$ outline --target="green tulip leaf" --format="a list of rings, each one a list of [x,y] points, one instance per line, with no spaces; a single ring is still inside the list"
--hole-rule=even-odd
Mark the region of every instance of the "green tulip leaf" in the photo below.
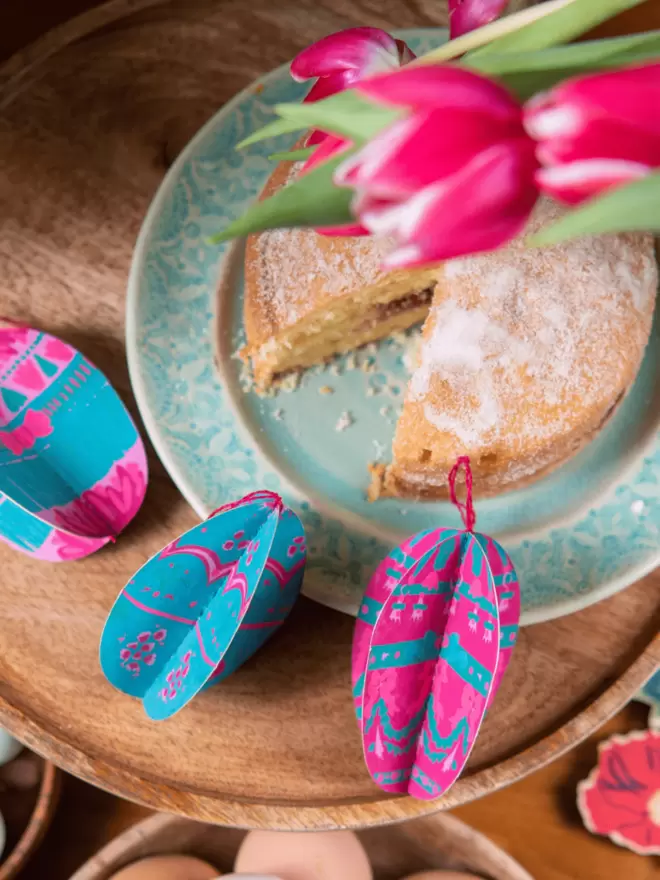
[[[337,187],[333,181],[333,172],[348,154],[345,153],[324,163],[281,189],[268,199],[255,202],[243,215],[210,239],[211,243],[217,244],[252,233],[274,228],[338,226],[351,222],[353,218],[350,209],[353,194],[351,189]]]
[[[308,127],[303,123],[300,124],[287,119],[276,119],[241,141],[237,144],[236,149],[241,150],[255,143],[271,138],[278,137],[282,135],[306,129]]]
[[[496,76],[521,100],[525,100],[537,93],[551,88],[571,77],[598,72],[627,65],[653,60],[660,57],[660,31],[652,31],[645,34],[586,42],[522,53],[508,53],[471,57],[464,60],[465,65],[488,76]]]
[[[643,0],[570,0],[559,4],[545,17],[536,19],[513,31],[503,34],[474,50],[469,57],[474,58],[480,55],[533,51],[570,42],[610,18],[645,1]],[[554,4],[543,4],[541,8]]]
[[[577,70],[592,70],[603,65],[617,66],[626,62],[632,63],[640,57],[645,60],[651,57],[660,57],[660,31],[656,30],[641,34],[603,39],[547,48],[528,52],[511,52],[470,56],[464,60],[465,65],[486,75],[500,76],[513,73],[542,72],[575,68]]]
[[[346,90],[319,101],[308,103],[291,103],[275,105],[275,112],[286,121],[297,123],[309,128],[318,128],[347,138],[356,144],[362,144],[400,117],[403,111],[374,103],[354,90]]]
[[[501,40],[539,22],[543,23],[548,18],[567,6],[571,6],[581,0],[551,0],[506,16],[452,40],[418,57],[412,64],[436,64],[446,62],[477,50],[484,45]],[[527,49],[526,45],[520,49]]]
[[[263,140],[296,131],[318,128],[347,138],[357,144],[362,144],[400,116],[403,111],[377,105],[353,90],[346,90],[316,102],[306,103],[286,103],[275,105],[274,111],[280,117],[246,138],[237,145],[237,149],[241,149]]]
[[[441,63],[467,55],[463,60],[472,59],[481,55],[532,51],[566,43],[580,36],[598,24],[629,8],[638,5],[645,0],[550,0],[500,19],[448,42],[419,57],[413,64],[430,64]]]
[[[620,186],[572,210],[559,220],[528,239],[530,246],[542,246],[553,245],[562,241],[582,236],[629,231],[643,231],[656,232],[660,231],[660,172],[656,172],[634,182]]]

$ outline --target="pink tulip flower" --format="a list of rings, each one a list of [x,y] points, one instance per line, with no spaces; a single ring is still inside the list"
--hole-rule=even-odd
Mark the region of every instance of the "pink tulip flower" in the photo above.
[[[317,147],[313,154],[307,159],[302,169],[302,174],[306,173],[320,164],[346,150],[352,145],[350,141],[334,135],[327,135]],[[348,224],[340,227],[327,227],[316,229],[318,233],[326,235],[353,236],[368,235],[370,231],[360,224]]]
[[[408,109],[409,113],[384,130],[336,169],[335,183],[355,189],[353,211],[360,224],[374,234],[393,237],[398,245],[384,263],[389,268],[428,264],[471,253],[495,249],[520,233],[537,199],[535,145],[522,128],[522,108],[507,90],[493,81],[467,69],[449,65],[410,67],[361,82],[355,88],[373,101]]]
[[[300,52],[290,65],[291,77],[297,81],[317,79],[303,102],[314,102],[349,88],[361,79],[397,68],[416,57],[403,41],[397,40],[384,30],[370,27],[354,27],[328,35]],[[319,143],[326,135],[320,131],[314,131],[307,140],[309,146]]]
[[[576,204],[612,187],[643,177],[660,166],[660,62],[567,80],[548,92],[534,97],[527,104],[524,113],[524,124],[527,131],[538,143],[536,154],[541,166],[535,175],[539,186],[554,197],[568,204]]]
[[[508,4],[508,0],[449,0],[449,20],[450,40],[490,23],[499,17]]]

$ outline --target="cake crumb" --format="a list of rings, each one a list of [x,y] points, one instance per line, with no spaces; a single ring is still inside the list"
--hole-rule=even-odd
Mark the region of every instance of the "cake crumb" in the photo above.
[[[325,386],[321,386],[318,390],[318,393],[322,395],[329,395],[334,394],[334,388],[328,385],[323,385]]]
[[[241,360],[238,371],[238,381],[242,391],[247,394],[255,390],[255,385],[251,371],[244,361]]]
[[[295,391],[299,387],[301,379],[299,372],[292,372],[283,378],[279,383],[278,390],[288,393]]]
[[[390,418],[390,417],[392,413],[392,408],[389,406],[384,406],[380,408],[379,412],[382,417],[386,418]]]
[[[373,372],[376,368],[376,363],[375,358],[370,357],[360,363],[360,368],[363,372],[368,373]]]
[[[374,386],[370,385],[369,385],[366,390],[366,396],[369,397],[373,397],[380,393],[380,389]]]
[[[352,425],[354,423],[354,419],[351,413],[347,411],[341,412],[341,414],[335,426],[335,432],[342,432]]]
[[[421,334],[416,334],[408,338],[402,357],[402,362],[408,373],[412,373],[416,369],[420,362]]]
[[[392,333],[390,337],[390,341],[393,347],[403,347],[407,342],[407,337],[404,331],[397,331]]]
[[[355,369],[357,365],[357,360],[355,352],[351,352],[346,358],[345,365],[346,369],[351,371]]]
[[[367,490],[366,496],[368,501],[372,503],[384,496],[386,470],[386,466],[382,463],[369,462],[368,469],[371,475],[370,485]]]
[[[284,410],[281,408],[275,409],[272,413],[273,418],[278,421],[282,421],[284,416]]]
[[[629,506],[633,514],[637,516],[642,516],[646,511],[646,506],[643,500],[637,499]]]

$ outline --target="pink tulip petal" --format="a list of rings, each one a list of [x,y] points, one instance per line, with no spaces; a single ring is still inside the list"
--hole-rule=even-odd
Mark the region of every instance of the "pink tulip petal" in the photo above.
[[[324,140],[325,140],[328,135],[324,132],[320,130],[313,130],[307,138],[305,142],[305,146],[308,147],[316,146]]]
[[[591,159],[542,168],[536,172],[536,181],[540,188],[558,200],[568,204],[577,204],[605,190],[645,176],[651,169],[647,166],[638,163],[614,159]]]
[[[523,115],[524,126],[529,135],[537,141],[536,157],[544,167],[537,174],[537,182],[544,190],[563,202],[576,204],[614,186],[642,177],[653,169],[660,167],[660,115],[656,110],[660,105],[660,64],[654,63],[569,80],[547,93],[537,96],[526,104]]]
[[[660,63],[651,63],[567,80],[549,93],[554,106],[569,107],[581,118],[583,127],[596,118],[609,118],[660,137],[660,113],[656,112],[660,104]]]
[[[340,152],[348,149],[352,146],[351,142],[334,135],[324,135],[322,141],[312,155],[306,160],[301,173],[303,174]],[[369,235],[368,229],[359,224],[348,224],[340,227],[326,227],[315,229],[320,234],[334,236],[346,236]]]
[[[417,57],[415,54],[405,42],[401,40],[396,40],[396,44],[398,52],[400,65],[402,66],[412,61]]]
[[[415,56],[404,42],[379,29],[366,27],[350,29],[329,35],[300,53],[292,63],[290,70],[293,78],[300,81],[312,78],[318,78],[305,98],[304,103],[316,102],[349,88],[361,79],[395,68],[412,60]],[[308,142],[312,145],[322,142],[325,136],[324,131],[313,131]]]
[[[492,119],[517,121],[520,117],[520,108],[514,97],[500,84],[468,69],[446,64],[442,65],[410,66],[358,82],[356,89],[375,101],[389,105],[409,107],[413,109],[431,109],[446,110],[452,108],[481,114]]]
[[[329,236],[346,237],[350,237],[370,235],[371,233],[365,226],[358,224],[350,225],[336,227],[322,227],[315,230],[319,234]]]
[[[359,187],[378,179],[382,169],[386,168],[390,159],[412,144],[425,120],[421,115],[411,115],[392,124],[376,136],[354,155],[346,159],[336,170],[334,179],[338,186]],[[399,183],[395,180],[394,187]]]
[[[446,110],[419,111],[391,125],[338,168],[335,179],[339,184],[368,189],[373,196],[388,199],[406,197],[429,185],[452,175],[463,167],[474,157],[494,143],[524,136],[520,118],[501,123],[461,109],[450,108]]]
[[[328,134],[324,136],[317,149],[307,158],[300,174],[304,174],[341,152],[348,149],[352,146],[351,142],[340,137]]]
[[[536,201],[537,191],[533,181],[535,162],[530,145],[521,139],[518,143],[497,144],[475,158],[462,170],[446,181],[435,182],[398,206],[374,211],[363,210],[360,216],[365,225],[376,234],[393,235],[401,246],[386,259],[386,267],[391,268],[437,262],[463,255],[494,249],[507,242],[521,231]]]
[[[339,70],[357,70],[367,75],[396,66],[398,62],[398,49],[395,39],[384,30],[368,27],[356,27],[330,34],[300,52],[291,64],[290,71],[293,79],[299,81],[335,73]]]
[[[660,166],[660,138],[640,130],[633,131],[626,125],[621,123],[616,119],[600,119],[594,121],[576,137],[554,137],[542,140],[537,150],[537,156],[542,163],[550,165],[585,159],[600,158],[621,159],[640,163],[652,167]]]
[[[449,17],[450,39],[455,38],[487,24],[493,21],[500,16],[508,4],[508,0],[449,0]]]
[[[312,103],[325,98],[349,88],[360,76],[359,71],[351,70],[345,70],[330,74],[319,78],[312,87],[307,95],[304,99],[304,103]]]

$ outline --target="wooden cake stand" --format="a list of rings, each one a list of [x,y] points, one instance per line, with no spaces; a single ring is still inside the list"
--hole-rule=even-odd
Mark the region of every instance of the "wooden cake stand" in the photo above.
[[[2,609],[0,632],[0,722],[34,749],[84,780],[154,808],[236,826],[315,828],[384,824],[467,802],[514,781],[566,751],[620,708],[659,664],[660,577],[656,574],[580,614],[522,630],[512,664],[465,775],[439,804],[388,797],[374,787],[364,767],[351,701],[349,661],[353,620],[303,599],[280,635],[227,682],[202,695],[170,722],[149,722],[140,703],[115,691],[102,677],[97,657],[101,627],[119,589],[153,552],[197,521],[153,455],[150,486],[142,512],[115,546],[74,564],[49,565],[0,546]],[[104,371],[135,413],[127,374],[123,340],[125,286],[132,248],[143,216],[164,172],[193,133],[227,98],[325,32],[365,22],[389,28],[445,24],[442,5],[389,0],[376,6],[363,0],[252,0],[175,0],[118,0],[71,21],[0,68],[0,224],[0,313],[60,336],[80,348]]]

